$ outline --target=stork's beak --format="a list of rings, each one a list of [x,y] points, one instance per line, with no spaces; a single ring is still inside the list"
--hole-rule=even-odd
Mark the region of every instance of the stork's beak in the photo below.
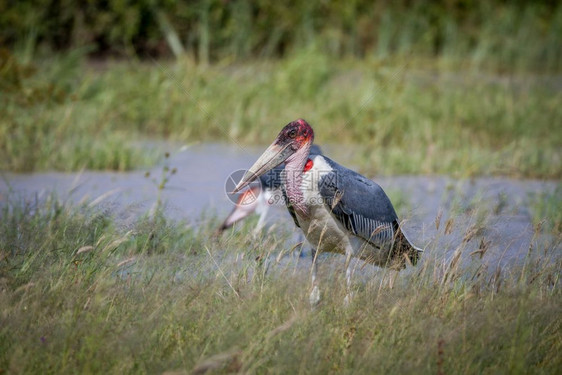
[[[287,143],[283,145],[278,145],[277,140],[269,146],[249,170],[246,172],[241,180],[234,189],[233,193],[237,193],[256,179],[284,162],[295,152],[292,147],[292,143]]]

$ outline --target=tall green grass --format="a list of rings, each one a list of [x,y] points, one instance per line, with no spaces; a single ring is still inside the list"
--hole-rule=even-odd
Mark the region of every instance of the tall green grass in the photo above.
[[[212,372],[277,373],[524,373],[557,374],[562,367],[560,352],[562,347],[559,238],[550,245],[531,250],[524,264],[488,273],[475,256],[473,267],[460,268],[455,257],[451,260],[441,255],[444,249],[429,249],[418,267],[399,275],[393,288],[388,287],[382,270],[370,281],[357,281],[355,298],[351,306],[344,309],[342,302],[346,292],[342,276],[322,266],[320,277],[324,292],[323,303],[313,311],[308,305],[309,275],[307,266],[295,267],[294,262],[274,262],[285,249],[283,232],[270,234],[267,241],[251,235],[251,225],[218,241],[211,238],[215,220],[206,220],[197,228],[156,216],[143,218],[126,228],[96,207],[71,207],[55,199],[24,204],[11,198],[2,210],[0,225],[0,371],[10,373],[159,372],[196,373]]]
[[[66,55],[54,57],[42,65],[23,63],[12,55],[4,51],[0,65],[0,117],[0,140],[2,161],[0,168],[4,170],[23,171],[52,169],[69,171],[83,168],[94,169],[127,170],[154,162],[156,152],[149,150],[143,150],[133,146],[133,142],[138,135],[116,131],[110,114],[100,109],[95,102],[83,100],[88,98],[88,91],[94,89],[95,83],[82,81],[82,71],[83,51],[78,50]],[[79,94],[79,89],[88,86],[88,90]],[[106,96],[98,99],[102,100],[112,100]]]
[[[84,64],[74,55],[27,66],[14,57],[3,67],[4,75],[17,77],[0,94],[0,169],[18,171],[54,169],[73,170],[83,168],[125,170],[153,163],[157,155],[142,140],[163,139],[188,143],[217,140],[240,144],[269,143],[283,125],[299,117],[307,119],[316,130],[316,143],[346,145],[334,148],[334,156],[352,149],[351,161],[366,173],[447,173],[465,176],[480,174],[548,178],[560,178],[562,169],[562,134],[556,128],[562,121],[562,98],[557,77],[529,75],[498,75],[465,66],[422,60],[335,60],[315,49],[308,49],[282,60],[203,66],[187,58],[171,63],[155,61],[151,63],[106,63],[102,66]]]

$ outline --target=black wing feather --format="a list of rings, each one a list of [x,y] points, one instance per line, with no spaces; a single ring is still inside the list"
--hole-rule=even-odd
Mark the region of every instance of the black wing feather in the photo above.
[[[378,247],[392,241],[398,228],[398,218],[389,198],[378,184],[353,171],[343,167],[329,159],[325,158],[334,171],[326,175],[320,180],[320,193],[334,215],[348,231]]]
[[[286,205],[288,211],[294,221],[295,225],[299,228],[300,228],[300,224],[299,224],[295,210],[291,203],[290,203],[285,190],[284,188],[282,189],[283,197],[284,201]]]

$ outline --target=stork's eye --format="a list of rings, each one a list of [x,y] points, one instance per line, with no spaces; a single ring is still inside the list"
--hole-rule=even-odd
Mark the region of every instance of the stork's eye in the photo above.
[[[291,138],[295,138],[296,134],[296,130],[294,129],[293,129],[289,131],[288,136]]]

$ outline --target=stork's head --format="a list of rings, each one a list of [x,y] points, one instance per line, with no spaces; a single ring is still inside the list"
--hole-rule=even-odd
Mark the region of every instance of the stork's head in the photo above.
[[[238,192],[257,178],[266,173],[270,170],[285,162],[290,162],[298,153],[306,152],[305,160],[311,145],[314,139],[314,133],[312,128],[304,119],[299,119],[286,125],[280,132],[275,140],[264,152],[249,170],[245,174],[234,190],[234,193]]]

